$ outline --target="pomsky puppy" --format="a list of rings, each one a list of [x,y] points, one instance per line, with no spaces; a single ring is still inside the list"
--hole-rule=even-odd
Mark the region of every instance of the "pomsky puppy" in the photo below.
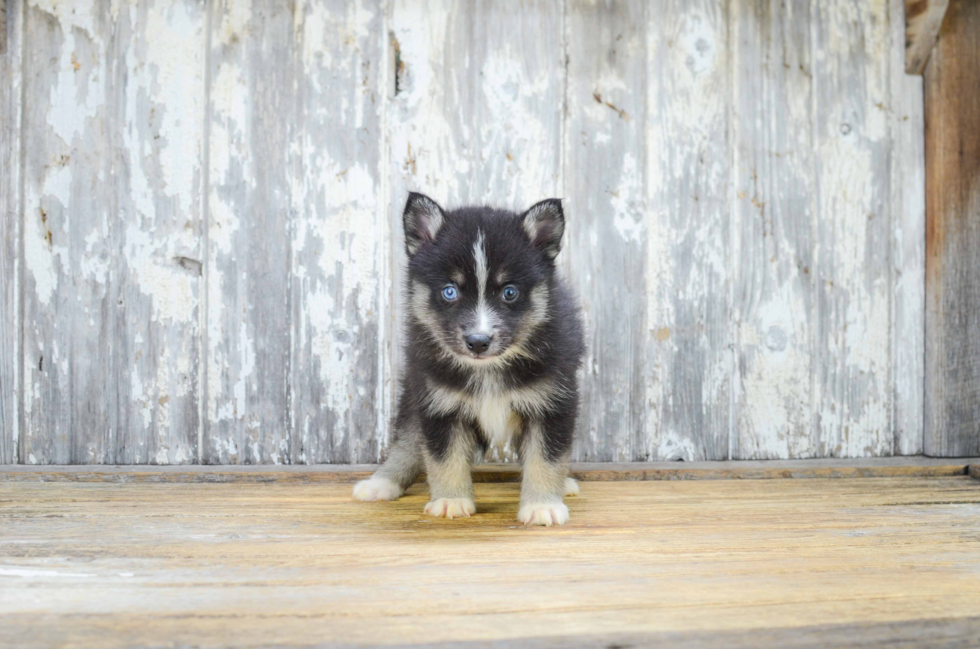
[[[403,214],[406,245],[409,259],[407,288],[409,310],[405,369],[388,458],[372,477],[356,484],[353,498],[364,501],[397,500],[425,468],[431,496],[424,513],[453,519],[476,513],[470,468],[488,448],[512,440],[522,461],[522,484],[518,520],[527,525],[564,525],[570,516],[562,496],[578,494],[578,484],[567,475],[578,404],[577,372],[584,352],[582,325],[576,302],[555,269],[565,223],[560,199],[540,201],[522,214],[485,207],[470,207],[446,211],[426,195],[411,193]]]

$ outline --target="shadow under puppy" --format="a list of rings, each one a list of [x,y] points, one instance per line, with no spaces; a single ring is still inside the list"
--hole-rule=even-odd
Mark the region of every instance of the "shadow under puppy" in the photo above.
[[[452,519],[476,513],[471,470],[487,449],[513,439],[522,463],[522,485],[518,520],[527,525],[563,525],[570,517],[562,496],[578,494],[578,484],[567,476],[578,402],[577,371],[584,352],[582,325],[576,302],[555,269],[565,224],[560,199],[540,201],[522,214],[485,207],[468,207],[446,212],[426,195],[411,193],[403,215],[409,265],[406,364],[388,459],[371,478],[356,484],[353,498],[365,501],[398,499],[425,468],[431,494],[424,513]]]

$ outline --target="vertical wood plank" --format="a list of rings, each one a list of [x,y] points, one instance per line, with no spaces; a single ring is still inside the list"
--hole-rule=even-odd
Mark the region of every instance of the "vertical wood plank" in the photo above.
[[[520,211],[542,198],[561,195],[561,122],[565,78],[562,36],[562,7],[556,2],[524,2],[518,6],[507,2],[454,3],[395,0],[391,17],[392,44],[397,70],[390,93],[394,94],[388,116],[390,151],[390,199],[396,315],[395,332],[399,332],[405,308],[402,298],[405,262],[401,214],[409,189],[427,193],[446,207],[474,204],[491,204]],[[400,334],[395,339],[393,372],[399,372]],[[569,212],[569,222],[582,216]]]
[[[199,314],[202,257],[201,236],[201,177],[203,170],[206,32],[206,7],[195,0],[143,0],[120,7],[114,23],[115,43],[112,53],[113,150],[113,178],[118,188],[114,216],[118,220],[112,257],[115,364],[111,387],[118,395],[118,435],[115,462],[129,464],[179,464],[197,462],[200,387],[198,377],[200,349]]]
[[[6,47],[0,47],[0,149],[0,464],[17,463],[20,423],[19,349],[20,345],[20,238],[21,212],[21,117],[22,113],[21,42],[23,7],[19,1],[12,0],[0,10],[0,38]],[[11,35],[7,41],[7,29]]]
[[[200,260],[199,235],[203,45],[203,9],[191,0],[177,4],[144,1],[118,8],[68,6],[28,7],[27,67],[32,71],[26,93],[36,105],[25,117],[26,158],[25,241],[25,382],[26,414],[25,459],[29,462],[183,463],[196,460],[198,405],[197,358],[198,354],[197,309]]]
[[[699,460],[729,457],[732,361],[730,315],[731,268],[730,217],[732,184],[729,121],[731,98],[729,42],[729,3],[710,0],[691,2],[667,1],[647,15],[647,126],[646,131],[647,285],[645,330],[651,342],[639,353],[644,404],[648,410],[643,433],[633,446],[634,458]],[[605,281],[633,282],[635,278],[613,278]]]
[[[894,453],[900,455],[919,455],[923,450],[925,335],[925,181],[923,94],[922,78],[905,74],[905,27],[903,19],[903,0],[890,0],[889,9],[891,36],[890,70],[891,80],[890,124],[891,138],[891,199],[893,274],[892,345],[894,400]]]
[[[810,16],[808,0],[790,2],[737,0],[733,4],[733,127],[734,151],[733,262],[735,343],[733,459],[765,459],[811,457],[816,453],[812,409],[811,343],[813,306],[812,264],[815,174],[812,133],[812,62],[810,56]]]
[[[94,463],[114,461],[117,401],[112,380],[117,350],[115,324],[113,238],[116,233],[115,209],[110,152],[114,119],[110,100],[112,73],[109,54],[113,51],[111,13],[107,1],[73,6],[27,4],[23,48],[24,66],[30,71],[24,80],[26,105],[23,122],[25,191],[23,220],[24,260],[24,395],[22,460],[27,463]]]
[[[641,356],[651,344],[664,344],[646,328],[647,205],[644,181],[648,172],[644,134],[647,127],[647,2],[574,2],[567,6],[566,28],[568,85],[565,129],[564,182],[565,208],[569,216],[564,264],[573,287],[582,301],[588,335],[576,460],[590,461],[627,461],[646,458],[646,445],[640,436],[641,451],[634,452],[634,438],[644,431],[648,410]]]
[[[967,0],[951,0],[938,42],[925,69],[925,137],[927,228],[926,239],[926,327],[925,454],[937,456],[966,456],[980,454],[980,278],[980,102],[977,81],[980,75],[980,4]]]
[[[893,448],[891,362],[891,237],[889,161],[890,147],[888,111],[890,32],[887,14],[871,3],[846,0],[815,0],[811,21],[815,90],[814,131],[817,160],[816,254],[811,271],[815,273],[817,308],[814,355],[816,412],[819,440],[815,453],[821,456],[844,457],[890,455]]]
[[[207,355],[206,420],[202,458],[205,463],[226,464],[279,463],[289,459],[290,292],[291,152],[295,144],[296,97],[292,3],[258,0],[216,2],[211,24],[209,170],[207,280]]]
[[[383,109],[388,61],[388,34],[382,1],[303,0],[296,8],[296,71],[298,92],[292,152],[292,274],[290,282],[293,336],[290,375],[292,431],[290,461],[308,463],[377,462],[388,426],[384,369],[387,362],[389,327],[385,314],[389,308],[386,278],[390,277],[388,207],[384,202],[384,163]]]

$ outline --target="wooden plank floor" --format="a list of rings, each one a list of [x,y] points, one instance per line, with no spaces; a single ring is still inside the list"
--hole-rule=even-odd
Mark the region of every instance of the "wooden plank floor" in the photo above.
[[[426,489],[418,484],[398,503],[352,503],[349,484],[220,484],[0,483],[0,646],[289,646],[462,643],[474,646],[638,646],[684,643],[690,646],[872,646],[967,646],[980,641],[980,481],[965,475],[945,477],[582,483],[582,496],[569,500],[573,520],[566,528],[524,529],[516,524],[517,484],[477,484],[478,515],[452,522],[422,516]]]

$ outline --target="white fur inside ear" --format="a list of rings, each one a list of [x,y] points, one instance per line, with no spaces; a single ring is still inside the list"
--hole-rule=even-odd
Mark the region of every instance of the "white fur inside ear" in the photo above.
[[[565,479],[564,484],[564,496],[578,496],[580,492],[579,483],[574,479],[569,477]]]
[[[524,216],[523,225],[527,234],[532,241],[536,238],[539,226],[541,222],[553,217],[551,206],[546,202],[542,202],[531,207]]]
[[[549,258],[554,259],[559,253],[561,246],[561,241],[564,229],[564,216],[559,202],[555,200],[546,200],[533,206],[523,215],[523,226],[525,231],[532,243],[542,249]]]
[[[358,482],[353,489],[353,499],[361,501],[385,501],[396,500],[402,495],[402,491],[401,487],[387,478],[379,477],[373,477]]]
[[[430,515],[437,517],[443,517],[451,519],[457,518],[468,517],[476,512],[475,504],[472,500],[465,498],[440,498],[431,501],[424,507],[424,513]]]
[[[434,203],[427,200],[423,206],[423,211],[422,215],[429,239],[435,239],[444,222],[443,214],[440,208]]]
[[[405,213],[406,242],[409,254],[414,255],[425,241],[433,241],[444,224],[444,215],[440,207],[430,198],[420,195],[414,195],[410,200]]]
[[[518,520],[525,525],[529,526],[534,525],[550,526],[555,525],[564,525],[569,519],[569,511],[567,507],[564,503],[528,503],[520,507],[518,515]]]

